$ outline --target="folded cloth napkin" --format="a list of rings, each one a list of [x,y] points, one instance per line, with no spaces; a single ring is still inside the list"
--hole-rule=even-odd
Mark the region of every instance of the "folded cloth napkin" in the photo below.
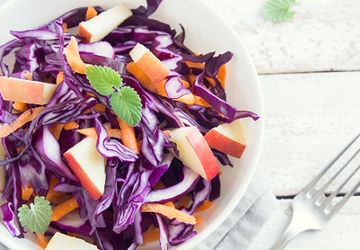
[[[244,250],[248,248],[252,241],[275,210],[279,205],[277,200],[271,191],[271,185],[263,175],[258,171],[256,171],[252,180],[247,190],[239,203],[228,217],[213,233],[192,250],[225,250],[234,249],[235,245],[237,250]]]

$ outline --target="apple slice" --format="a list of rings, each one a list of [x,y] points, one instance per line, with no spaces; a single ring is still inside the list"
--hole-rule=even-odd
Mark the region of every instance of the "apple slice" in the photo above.
[[[238,158],[240,158],[244,151],[246,147],[246,142],[243,127],[239,119],[238,119],[230,123],[225,123],[218,126],[210,130],[204,137],[210,147],[212,147],[224,153],[232,156]]]
[[[170,71],[154,54],[143,45],[139,43],[137,43],[134,47],[129,53],[130,56],[135,63],[151,80],[157,84],[161,83],[170,73]]]
[[[66,151],[63,155],[69,166],[80,182],[94,200],[98,199],[103,195],[104,191],[105,182],[106,176],[105,172],[106,160],[98,151],[96,147],[97,137],[86,137],[78,143],[71,148]]]
[[[86,42],[95,42],[101,40],[113,30],[117,27],[125,20],[132,15],[131,11],[124,3],[115,6],[103,12],[87,21],[81,22],[79,25],[79,36],[86,38]]]
[[[179,154],[178,158],[187,166],[197,173],[201,175],[205,180],[209,181],[219,173],[220,169],[217,161],[215,157],[203,136],[199,130],[195,127],[182,127],[170,131],[170,136],[169,140],[176,143]]]
[[[82,239],[74,237],[58,232],[56,232],[50,240],[45,249],[46,250],[65,250],[63,249],[70,250],[98,250],[98,248],[94,245],[87,242]]]
[[[36,104],[40,105],[47,104],[50,100],[56,88],[56,85],[48,83],[14,78],[2,77],[1,75],[0,80],[0,92],[4,100],[9,101],[14,101],[26,103],[31,104]]]

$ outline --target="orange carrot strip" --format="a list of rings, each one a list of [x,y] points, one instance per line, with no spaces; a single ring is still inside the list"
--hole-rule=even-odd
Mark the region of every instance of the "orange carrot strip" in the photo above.
[[[71,232],[67,232],[67,236],[68,235],[72,237],[76,237],[77,235],[77,233]]]
[[[79,123],[78,125],[75,121],[71,121],[71,122],[64,124],[64,129],[67,130],[75,129],[79,127]]]
[[[67,23],[63,22],[62,26],[64,31],[64,32],[68,32],[68,27]]]
[[[78,49],[78,44],[75,37],[73,35],[68,45],[64,50],[66,57],[67,60],[70,66],[76,73],[85,74],[85,70],[88,65],[83,62],[80,56]]]
[[[159,180],[153,187],[154,190],[158,190],[167,188],[163,182]]]
[[[111,128],[107,128],[108,135],[113,138],[122,139],[122,130],[118,129]],[[136,145],[136,148],[138,148],[138,145]]]
[[[175,208],[175,206],[173,202],[171,201],[167,202],[163,205],[171,208]]]
[[[141,208],[141,212],[153,212],[161,214],[169,218],[170,219],[176,218],[179,222],[183,222],[189,224],[196,224],[196,218],[193,216],[183,212],[174,208],[169,207],[162,204],[154,203],[144,203]]]
[[[50,132],[54,135],[54,137],[58,140],[63,129],[64,128],[64,124],[60,124],[58,122],[54,123],[50,128]]]
[[[102,104],[100,103],[97,104],[93,106],[93,107],[96,112],[105,112],[106,107]]]
[[[195,209],[194,212],[195,213],[207,210],[208,209],[213,205],[213,202],[212,201],[204,200],[203,204],[202,204]]]
[[[121,138],[123,142],[124,145],[129,148],[132,149],[138,154],[140,153],[140,151],[138,147],[137,140],[135,134],[135,132],[134,127],[133,127],[129,125],[124,121],[118,117],[117,116],[117,120],[119,123],[121,131]]]
[[[38,242],[40,247],[44,249],[45,249],[47,245],[50,240],[47,237],[46,238],[44,234],[36,233],[37,239]]]
[[[177,210],[178,209],[182,207],[188,208],[189,204],[192,199],[190,196],[186,195],[185,195],[181,197],[178,202],[176,206]]]
[[[56,79],[56,85],[59,85],[63,80],[64,82],[64,78],[63,71],[60,71],[57,76]]]
[[[77,208],[79,207],[79,206],[75,198],[74,197],[58,205],[52,209],[53,213],[52,216],[51,221],[56,221],[63,217],[65,215]]]
[[[193,85],[195,81],[196,77],[194,74],[190,74],[186,76],[188,80],[190,83],[191,84]]]
[[[77,129],[76,131],[80,133],[89,137],[97,137],[97,133],[95,127],[91,127],[89,128]]]
[[[153,242],[158,241],[160,236],[159,235],[159,230],[150,230],[152,231],[147,231],[143,233],[144,240],[144,244],[140,244],[140,246],[143,246],[149,243]]]
[[[201,217],[196,216],[195,219],[196,217],[196,225],[200,224],[202,222],[203,218]]]
[[[217,77],[220,82],[222,87],[225,88],[225,84],[226,72],[226,66],[224,63],[220,68],[218,73],[217,76]]]
[[[27,110],[28,108],[27,104],[22,102],[14,102],[13,105],[12,104],[14,110],[18,112],[22,112],[21,113]]]
[[[7,136],[21,127],[28,122],[33,120],[39,113],[45,109],[45,107],[38,107],[30,109],[29,109],[24,112],[15,120],[9,124],[3,124],[0,128],[0,138],[5,137]]]
[[[33,193],[33,189],[30,184],[29,184],[27,188],[25,190],[23,186],[22,187],[22,200],[26,200],[25,201],[29,200],[31,196]]]
[[[203,68],[206,66],[202,63],[198,63],[189,61],[184,61],[187,66],[191,68]]]
[[[58,184],[59,180],[54,176],[56,175],[52,175],[50,182],[49,190],[46,196],[46,200],[50,200],[53,196],[61,196],[65,194],[64,192],[56,191],[55,192],[54,187]]]
[[[97,16],[97,12],[94,7],[90,6],[87,8],[87,10],[85,20],[87,21],[91,19],[96,16]]]
[[[54,196],[49,199],[49,202],[53,204],[58,205],[70,199],[71,198],[73,198],[73,195],[68,194],[64,194],[60,196]]]

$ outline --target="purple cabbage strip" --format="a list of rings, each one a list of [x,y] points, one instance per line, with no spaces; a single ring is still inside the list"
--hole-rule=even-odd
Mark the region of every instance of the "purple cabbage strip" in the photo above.
[[[16,214],[13,210],[13,206],[12,202],[8,202],[0,206],[3,216],[4,216],[2,220],[5,226],[9,232],[13,237],[22,237],[22,232],[17,225],[17,212]]]
[[[160,202],[175,201],[180,197],[184,195],[189,191],[193,189],[197,182],[200,176],[189,168],[185,166],[183,168],[183,174],[182,180],[178,183],[172,186],[165,189],[156,190],[152,190],[145,198],[144,202]]]

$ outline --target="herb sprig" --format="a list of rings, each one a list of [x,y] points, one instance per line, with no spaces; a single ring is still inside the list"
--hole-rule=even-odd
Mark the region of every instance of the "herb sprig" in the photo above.
[[[90,83],[97,92],[102,95],[106,96],[110,96],[110,103],[112,108],[114,112],[130,126],[136,126],[140,122],[141,118],[141,114],[142,106],[140,97],[134,89],[128,86],[122,86],[123,80],[119,74],[111,68],[99,66],[92,65],[86,67],[85,74]]]
[[[33,232],[44,234],[48,227],[50,223],[52,216],[52,209],[49,201],[45,200],[45,197],[41,196],[36,196],[33,203],[30,204],[30,207],[25,204],[18,208],[18,215],[21,225],[27,228]]]
[[[290,8],[295,5],[299,4],[301,2],[296,2],[296,0],[269,0],[265,5],[262,10],[262,13],[264,17],[274,22],[281,22],[292,19],[295,13],[294,11],[290,11]]]

